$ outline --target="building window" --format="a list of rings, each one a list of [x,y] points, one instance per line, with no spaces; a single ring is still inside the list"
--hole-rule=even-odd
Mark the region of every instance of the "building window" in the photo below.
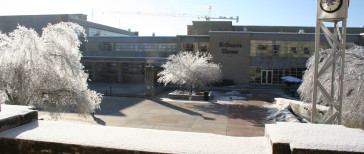
[[[194,51],[194,45],[192,44],[186,44],[186,51]]]
[[[206,52],[207,50],[207,46],[200,46],[200,51],[202,52]]]
[[[258,45],[258,49],[261,50],[267,50],[267,45]]]
[[[280,45],[273,45],[273,50],[275,51],[279,51],[280,49]]]
[[[113,49],[113,43],[100,43],[99,47],[100,49],[100,51],[112,51]]]
[[[297,53],[297,48],[295,47],[291,47],[291,52],[295,54]]]
[[[273,55],[279,56],[277,55],[280,53],[278,53],[280,49],[280,45],[273,45]]]
[[[305,47],[304,50],[304,54],[310,54],[310,51],[308,47]]]

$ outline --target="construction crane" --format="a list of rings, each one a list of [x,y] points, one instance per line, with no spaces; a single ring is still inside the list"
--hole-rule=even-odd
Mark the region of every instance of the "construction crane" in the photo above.
[[[181,17],[191,17],[200,19],[202,18],[206,20],[206,21],[210,21],[211,19],[226,20],[235,20],[237,24],[239,21],[239,16],[233,17],[224,17],[226,16],[212,17],[210,16],[211,12],[211,6],[209,6],[209,8],[208,15],[203,16],[199,15],[188,14],[184,13],[174,13],[156,12],[147,12],[129,11],[105,11],[101,13],[106,14],[116,14],[133,15],[141,15],[158,16],[164,16]]]

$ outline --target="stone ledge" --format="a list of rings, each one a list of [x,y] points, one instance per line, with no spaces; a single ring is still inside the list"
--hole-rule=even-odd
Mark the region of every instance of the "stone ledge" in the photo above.
[[[116,153],[170,153],[269,153],[269,145],[263,136],[259,137],[236,137],[204,133],[184,132],[160,130],[121,127],[84,124],[55,121],[38,120],[0,133],[0,153],[10,153],[15,152],[30,151],[34,150],[34,153],[50,152],[54,153],[71,152],[88,153],[88,151],[104,153],[110,151]]]
[[[273,154],[289,153],[302,154],[315,153],[332,154],[343,154],[364,153],[364,131],[360,129],[347,128],[343,126],[339,125],[310,124],[305,123],[279,123],[275,124],[265,124],[265,136],[268,140],[272,147]]]
[[[168,96],[168,98],[173,99],[191,100],[204,100],[204,95],[195,95],[181,94],[177,94],[169,93]],[[209,101],[211,98],[211,96],[212,92],[210,91],[209,90],[208,99]]]
[[[38,120],[38,112],[34,110],[30,109],[32,108],[27,106],[11,105],[1,104],[2,109],[0,113],[0,132],[26,124],[36,120]]]

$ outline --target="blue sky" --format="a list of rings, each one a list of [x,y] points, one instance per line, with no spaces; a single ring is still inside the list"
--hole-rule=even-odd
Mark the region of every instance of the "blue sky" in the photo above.
[[[240,17],[239,23],[233,22],[234,25],[258,25],[289,26],[315,26],[316,19],[316,0],[106,0],[102,1],[98,0],[5,0],[0,7],[0,15],[22,15],[45,14],[58,14],[79,13],[88,14],[88,20],[103,24],[124,29],[130,29],[133,31],[139,31],[140,36],[150,36],[153,32],[158,36],[163,36],[186,35],[186,25],[192,24],[192,21],[205,20],[196,18],[199,16],[206,16],[208,13],[208,7],[211,6],[211,17],[227,16]],[[364,24],[364,0],[350,0],[349,14],[348,19],[348,26],[353,27],[362,27]],[[138,11],[146,14],[165,13],[170,15],[175,14],[185,14],[191,15],[194,17],[179,17],[167,16],[135,15]],[[122,13],[114,13],[111,11],[125,11]]]

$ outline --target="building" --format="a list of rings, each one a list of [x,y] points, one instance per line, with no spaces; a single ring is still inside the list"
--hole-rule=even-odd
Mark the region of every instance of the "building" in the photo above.
[[[223,79],[231,80],[236,84],[283,84],[284,82],[279,78],[285,76],[293,76],[301,79],[306,67],[305,65],[307,60],[314,52],[315,27],[270,26],[235,26],[229,21],[193,21],[192,24],[187,26],[187,35],[182,35],[167,37],[154,36],[148,37],[139,37],[137,32],[132,32],[118,29],[87,21],[87,16],[80,14],[69,14],[67,15],[13,16],[0,17],[0,30],[4,32],[12,31],[17,25],[17,23],[32,27],[38,31],[49,23],[56,23],[62,21],[68,21],[77,23],[84,27],[88,35],[88,42],[84,42],[82,61],[90,75],[91,81],[99,81],[133,83],[144,83],[145,75],[145,66],[155,66],[155,72],[157,72],[161,65],[166,61],[168,56],[183,51],[198,51],[211,53],[214,58],[214,62],[222,64]],[[352,27],[347,27],[347,47],[355,45],[364,45],[364,28]],[[321,48],[330,48],[327,42],[321,42]],[[325,40],[323,34],[321,40]]]
[[[175,37],[90,37],[85,49],[83,61],[89,63],[85,65],[92,72],[93,76],[100,76],[93,79],[111,78],[119,82],[132,82],[131,79],[138,79],[134,76],[139,76],[138,82],[142,82],[144,66],[149,65],[159,66],[164,62],[169,55],[177,53],[181,51],[195,51],[208,52],[212,54],[214,58],[214,62],[222,64],[223,78],[227,80],[231,80],[236,84],[284,84],[280,77],[287,76],[293,76],[298,78],[302,78],[306,62],[310,56],[314,54],[315,27],[296,27],[274,26],[233,26],[231,22],[225,21],[194,21],[192,25],[188,25],[188,35],[179,35]],[[364,45],[363,38],[364,28],[347,28],[347,48],[355,44]],[[109,70],[114,70],[107,73],[103,73],[103,66],[109,65]],[[324,42],[320,44],[322,48],[329,48],[328,43]],[[90,58],[99,59],[103,56],[106,56],[102,61],[94,61]],[[105,49],[105,44],[110,47]],[[325,40],[323,34],[321,40]],[[136,75],[138,71],[140,75]]]
[[[305,64],[308,58],[314,54],[315,45],[314,41],[315,37],[315,27],[295,27],[273,26],[232,26],[231,22],[211,21],[195,21],[193,24],[188,26],[188,36],[179,36],[181,40],[182,51],[197,47],[192,50],[198,50],[198,45],[202,43],[207,44],[209,52],[214,56],[215,62],[222,64],[223,78],[231,80],[238,84],[284,84],[280,77],[285,76],[293,76],[298,78],[302,78],[303,72],[306,68]],[[355,44],[362,44],[360,33],[364,33],[364,28],[348,28],[347,33],[347,46],[349,47]],[[320,44],[322,48],[329,48],[327,41]],[[198,37],[204,37],[205,40],[195,39]],[[325,40],[323,34],[321,40]]]

